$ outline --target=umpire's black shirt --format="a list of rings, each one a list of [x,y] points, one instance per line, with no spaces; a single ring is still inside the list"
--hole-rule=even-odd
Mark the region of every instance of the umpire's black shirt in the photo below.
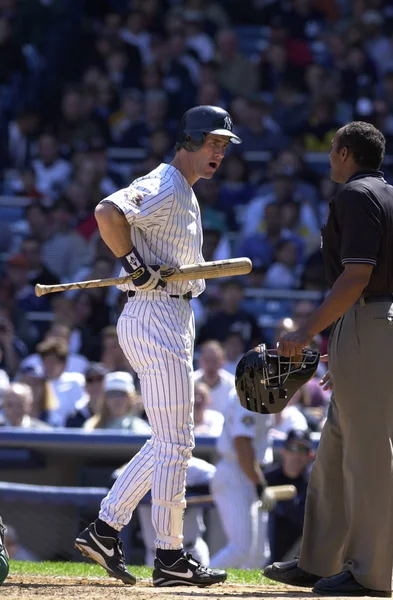
[[[321,229],[321,246],[325,264],[327,280],[330,288],[344,269],[346,263],[363,263],[373,265],[373,269],[369,283],[364,291],[365,295],[383,294],[393,292],[393,187],[386,182],[381,171],[370,171],[355,173],[342,187],[330,203],[330,211],[326,226]]]

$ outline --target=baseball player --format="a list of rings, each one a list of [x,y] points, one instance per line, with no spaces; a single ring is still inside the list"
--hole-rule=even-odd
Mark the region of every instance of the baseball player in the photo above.
[[[183,545],[185,549],[192,553],[195,558],[204,565],[209,565],[210,556],[208,546],[203,537],[206,529],[204,521],[204,510],[203,506],[195,504],[196,505],[188,505],[184,514],[184,540]],[[205,494],[210,494],[209,484],[216,471],[215,466],[204,460],[195,457],[191,457],[188,466],[186,476],[186,482],[187,492],[198,489],[203,489]],[[137,508],[140,525],[146,551],[145,564],[153,567],[155,555],[154,543],[155,535],[151,517],[151,508],[150,504],[141,504]]]
[[[227,540],[227,545],[221,549],[211,558],[210,566],[229,568],[260,568],[270,557],[268,538],[268,514],[258,509],[258,487],[266,483],[260,466],[272,461],[272,451],[268,434],[272,421],[272,416],[252,413],[241,406],[235,391],[231,391],[229,399],[229,403],[222,433],[216,446],[220,459],[216,466],[216,473],[211,483],[212,493]]]
[[[159,265],[177,266],[202,262],[202,227],[199,206],[192,187],[200,178],[210,179],[219,167],[229,143],[242,143],[234,133],[231,117],[224,109],[212,106],[198,106],[187,111],[182,117],[177,135],[174,158],[170,164],[163,163],[148,174],[135,180],[130,187],[120,190],[101,201],[95,212],[101,236],[123,266],[122,275],[131,275],[132,283],[119,287],[129,295],[117,325],[120,344],[131,366],[139,376],[144,407],[152,430],[152,436],[127,466],[102,502],[98,518],[77,537],[76,548],[103,566],[110,575],[128,584],[134,584],[137,579],[125,568],[124,557],[118,533],[128,523],[139,502],[151,488],[152,495],[152,522],[156,533],[153,581],[154,586],[187,585],[207,586],[225,581],[227,574],[222,570],[212,570],[204,567],[183,550],[183,524],[186,470],[194,446],[193,423],[193,350],[195,331],[190,299],[201,294],[205,288],[205,282],[201,280],[164,283]]]

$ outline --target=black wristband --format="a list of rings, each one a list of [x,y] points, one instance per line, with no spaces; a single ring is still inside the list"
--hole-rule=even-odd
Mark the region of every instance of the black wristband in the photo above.
[[[141,269],[146,272],[146,265],[143,259],[135,247],[128,254],[120,258],[120,261],[123,267],[127,272],[131,274]]]

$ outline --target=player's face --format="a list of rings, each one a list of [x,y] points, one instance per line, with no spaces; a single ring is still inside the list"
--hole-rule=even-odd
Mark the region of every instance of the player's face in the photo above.
[[[346,177],[343,173],[343,150],[346,155],[346,149],[342,149],[338,150],[338,144],[340,132],[342,130],[339,130],[333,139],[329,156],[331,168],[331,178],[333,182],[340,183],[345,183]]]
[[[218,135],[208,134],[201,149],[195,153],[195,169],[199,178],[209,179],[213,176],[224,158],[225,152],[230,142],[227,137]]]

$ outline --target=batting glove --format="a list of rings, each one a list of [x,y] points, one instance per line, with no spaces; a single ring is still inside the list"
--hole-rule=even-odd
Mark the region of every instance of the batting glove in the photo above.
[[[129,274],[136,288],[141,291],[151,291],[160,288],[164,288],[166,284],[161,277],[160,269],[160,265],[146,265],[135,247],[130,253],[120,259],[123,267]]]

